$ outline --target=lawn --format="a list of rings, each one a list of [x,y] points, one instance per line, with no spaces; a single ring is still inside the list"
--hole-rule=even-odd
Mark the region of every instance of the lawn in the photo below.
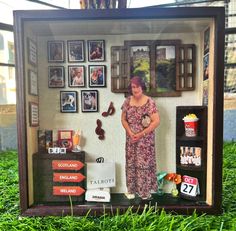
[[[72,216],[60,217],[21,217],[19,209],[18,171],[17,152],[15,151],[11,151],[0,153],[0,231],[9,230],[48,230],[52,231],[73,230],[87,230],[91,231],[108,230],[115,230],[144,231],[164,230],[168,231],[175,230],[184,231],[200,230],[198,231],[211,230],[236,230],[236,187],[233,185],[236,185],[236,143],[230,142],[232,143],[224,143],[223,178],[223,214],[219,216],[191,214],[193,216],[172,215],[162,210],[157,211],[152,207],[147,207],[140,215],[129,210],[124,214],[120,216],[119,211],[113,216],[109,216],[105,214],[101,217],[97,218],[89,216],[89,214],[85,217],[76,217]]]

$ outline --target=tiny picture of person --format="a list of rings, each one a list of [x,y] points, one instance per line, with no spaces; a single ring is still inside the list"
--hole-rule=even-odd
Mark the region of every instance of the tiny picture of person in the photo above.
[[[77,92],[75,91],[61,91],[60,94],[61,111],[62,112],[77,112]]]
[[[105,65],[90,65],[89,68],[89,86],[92,87],[105,87],[106,85],[106,79],[105,72],[106,68]]]
[[[85,67],[83,66],[69,66],[68,69],[68,75],[69,87],[85,87]]]
[[[61,88],[65,87],[64,72],[64,67],[62,66],[50,66],[48,69],[48,84],[49,88]]]
[[[88,60],[91,61],[105,61],[105,41],[103,40],[89,40],[88,43]]]
[[[98,91],[96,90],[82,90],[81,93],[81,98],[82,112],[97,112],[98,110]]]
[[[67,42],[68,46],[68,61],[71,62],[83,62],[85,61],[84,52],[84,41],[82,40],[78,40],[76,41],[69,41]]]
[[[210,36],[210,28],[208,28],[204,33],[204,54],[208,53],[209,51]]]
[[[64,62],[64,42],[62,41],[48,41],[48,61],[51,62]]]
[[[206,54],[203,59],[203,72],[204,70],[203,76],[203,80],[207,80],[209,77],[209,54]]]
[[[181,146],[180,149],[180,164],[183,165],[187,165],[196,166],[201,166],[201,148],[199,147],[191,147]]]

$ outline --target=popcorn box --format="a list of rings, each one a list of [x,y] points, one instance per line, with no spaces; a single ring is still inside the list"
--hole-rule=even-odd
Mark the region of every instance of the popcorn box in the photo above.
[[[200,119],[196,118],[183,118],[185,127],[185,135],[188,137],[193,137],[197,136],[198,132],[198,120]]]

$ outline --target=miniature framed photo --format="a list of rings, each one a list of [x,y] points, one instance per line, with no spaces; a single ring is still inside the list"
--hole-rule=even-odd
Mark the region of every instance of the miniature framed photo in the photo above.
[[[86,80],[85,75],[85,66],[78,65],[76,66],[68,66],[68,83],[69,87],[85,87]]]
[[[28,78],[29,82],[28,80],[29,90],[29,94],[37,96],[38,94],[38,84],[37,73],[31,70],[29,70],[28,73]]]
[[[75,91],[60,91],[60,104],[61,112],[65,113],[69,113],[78,112],[78,107],[77,96],[77,92]]]
[[[64,62],[64,41],[48,41],[48,62]]]
[[[30,102],[29,103],[29,119],[30,125],[31,127],[35,127],[39,126],[39,110],[38,103]]]
[[[63,88],[65,87],[65,83],[64,68],[63,66],[49,66],[48,69],[48,84],[49,88]]]
[[[67,151],[70,151],[71,150],[73,145],[72,138],[73,134],[73,130],[59,130],[58,133],[58,146],[62,148],[66,148]]]
[[[106,66],[104,65],[91,65],[88,67],[89,71],[89,87],[105,87],[106,85]]]
[[[88,61],[93,62],[105,61],[105,41],[103,40],[88,40]]]
[[[203,75],[203,79],[204,81],[208,79],[209,77],[209,53],[207,54],[203,57],[203,72],[204,70]]]
[[[209,52],[210,38],[210,28],[207,28],[204,32],[204,54],[207,54]]]
[[[81,93],[81,102],[82,112],[98,112],[98,91],[96,90],[82,90]]]
[[[68,57],[68,61],[71,62],[83,62],[85,61],[84,42],[83,40],[70,40],[68,41],[67,42]]]
[[[28,59],[28,61],[31,65],[36,66],[37,64],[37,47],[36,42],[29,38],[27,40]]]

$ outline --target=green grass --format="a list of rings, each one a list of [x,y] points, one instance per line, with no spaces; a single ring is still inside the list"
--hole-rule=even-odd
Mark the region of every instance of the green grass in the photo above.
[[[125,214],[119,214],[119,210],[112,216],[104,214],[103,216],[98,218],[89,216],[81,217],[70,216],[62,217],[21,217],[19,209],[18,171],[17,156],[17,152],[11,151],[0,153],[0,231],[10,230],[23,230],[27,231],[34,230],[66,231],[79,230],[97,231],[106,230],[149,231],[157,231],[161,230],[170,231],[172,230],[181,231],[228,230],[236,230],[236,187],[233,186],[236,184],[236,143],[224,143],[224,150],[223,183],[223,214],[219,216],[205,215],[198,215],[194,213],[190,216],[176,215],[172,215],[162,210],[157,210],[153,207],[148,207],[140,214],[133,212],[129,208]]]

